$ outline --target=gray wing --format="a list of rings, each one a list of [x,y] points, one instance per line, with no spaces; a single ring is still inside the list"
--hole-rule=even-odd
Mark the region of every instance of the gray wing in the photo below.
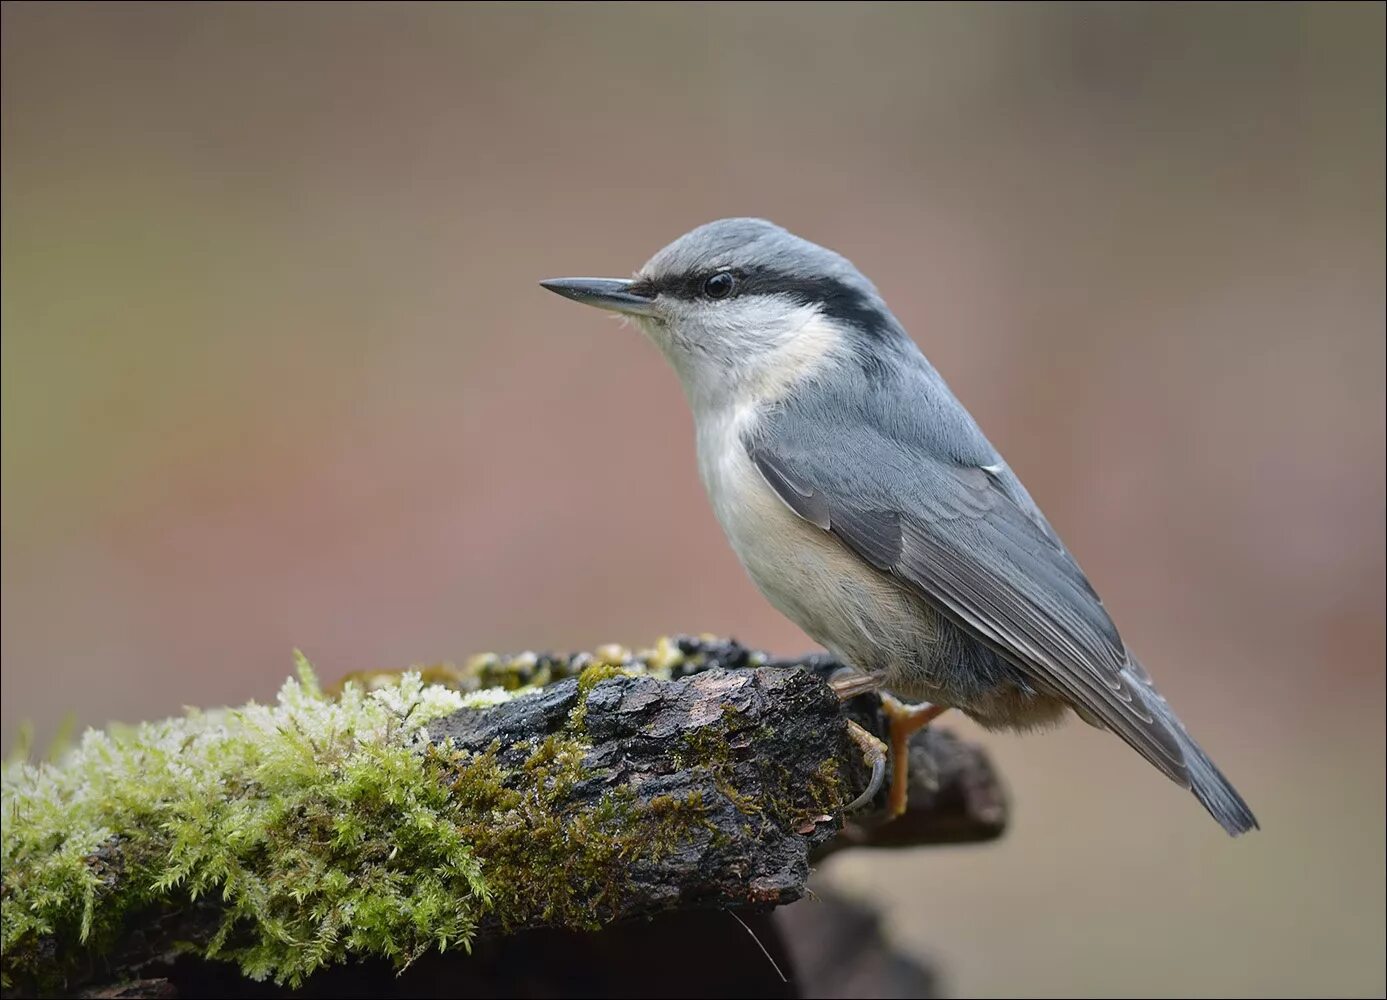
[[[842,422],[796,414],[793,410],[776,413],[747,444],[748,454],[771,486],[793,511],[832,534],[872,566],[894,575],[966,630],[1023,670],[1039,688],[1063,698],[1088,718],[1101,721],[1176,782],[1190,786],[1179,727],[1147,683],[1143,670],[1129,657],[1116,628],[1086,578],[1014,476],[973,428],[972,450],[983,463],[969,464],[933,454],[941,450],[912,444],[877,422],[848,427]]]

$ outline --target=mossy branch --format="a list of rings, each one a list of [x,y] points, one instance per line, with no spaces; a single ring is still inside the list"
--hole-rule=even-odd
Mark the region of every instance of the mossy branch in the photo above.
[[[766,908],[802,897],[812,861],[842,846],[969,841],[997,836],[1005,821],[1005,803],[984,757],[941,732],[922,732],[912,750],[912,810],[885,826],[879,813],[843,823],[842,806],[863,785],[867,770],[846,733],[847,719],[884,731],[875,695],[842,706],[824,681],[837,665],[823,657],[777,662],[732,643],[683,638],[636,656],[609,648],[595,656],[480,658],[462,668],[434,667],[416,673],[362,675],[324,695],[304,660],[275,705],[188,716],[114,735],[92,732],[57,765],[9,764],[4,781],[3,961],[6,994],[64,991],[155,975],[177,954],[237,962],[247,977],[294,985],[325,966],[374,955],[405,966],[430,949],[469,948],[474,938],[540,926],[594,930],[629,918],[688,908]]]

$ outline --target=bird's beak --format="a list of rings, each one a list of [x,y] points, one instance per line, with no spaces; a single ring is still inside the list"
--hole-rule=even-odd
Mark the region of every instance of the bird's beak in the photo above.
[[[632,292],[635,281],[620,279],[586,278],[558,278],[540,281],[542,287],[569,299],[606,310],[632,315],[655,316],[655,302],[654,298]]]

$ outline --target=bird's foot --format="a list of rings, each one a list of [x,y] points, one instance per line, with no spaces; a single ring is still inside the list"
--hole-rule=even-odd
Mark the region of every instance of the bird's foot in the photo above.
[[[947,710],[947,706],[938,706],[925,703],[908,705],[883,692],[880,697],[882,710],[887,717],[889,725],[890,755],[892,766],[892,777],[888,803],[889,817],[893,819],[905,814],[908,798],[909,747],[911,736]]]
[[[885,743],[870,733],[854,721],[848,720],[848,735],[863,753],[865,761],[871,766],[871,776],[866,789],[844,808],[846,813],[851,813],[869,804],[875,797],[883,782],[887,748]]]

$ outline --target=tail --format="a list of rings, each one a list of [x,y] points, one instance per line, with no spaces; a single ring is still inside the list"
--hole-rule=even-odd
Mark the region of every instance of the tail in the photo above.
[[[1147,704],[1163,719],[1178,742],[1184,759],[1185,780],[1168,770],[1173,779],[1187,787],[1230,836],[1236,836],[1260,828],[1257,819],[1241,796],[1189,733],[1161,695],[1155,689],[1148,674],[1138,661],[1129,657],[1126,671],[1137,678],[1151,697]]]
[[[1202,749],[1176,721],[1182,741],[1190,789],[1200,802],[1232,837],[1259,828],[1258,821],[1245,801]]]

